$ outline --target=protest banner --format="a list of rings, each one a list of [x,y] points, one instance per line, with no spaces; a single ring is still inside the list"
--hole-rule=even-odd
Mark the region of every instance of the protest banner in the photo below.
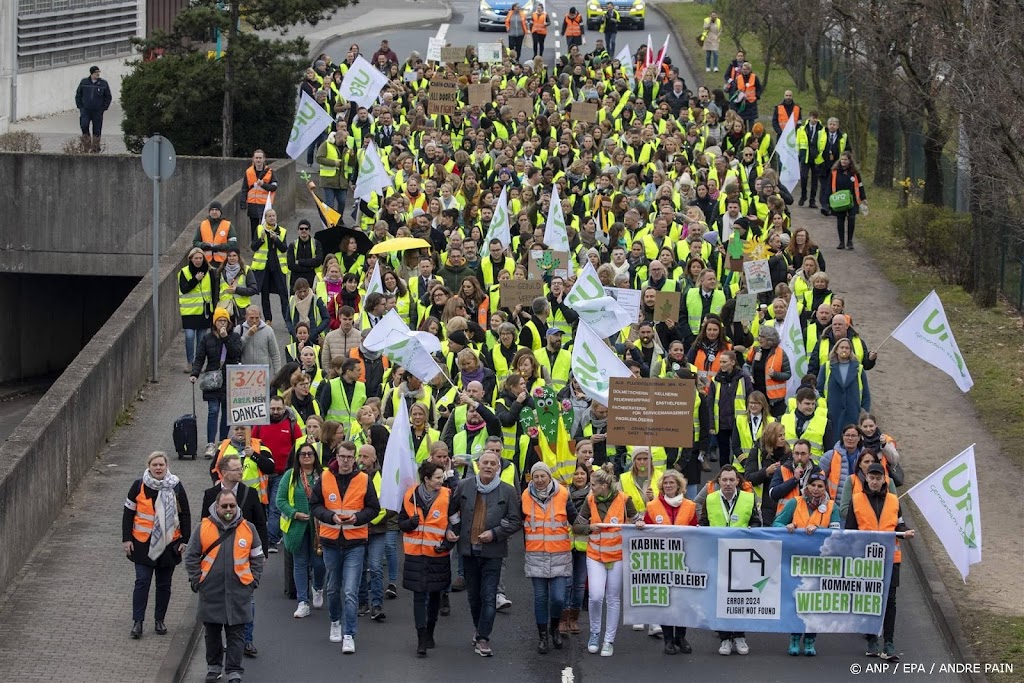
[[[428,90],[428,114],[453,115],[459,107],[458,97],[459,91],[457,80],[439,75],[435,75],[431,81]]]
[[[466,49],[464,46],[460,47],[459,46],[451,47],[446,46],[441,48],[440,53],[441,61],[447,65],[454,65],[465,60],[466,56]]]
[[[892,532],[845,531],[820,529],[812,533],[789,533],[783,529],[665,526],[646,525],[643,529],[622,526],[624,561],[623,619],[625,623],[653,623],[711,630],[792,633],[879,633],[892,569],[895,537]]]
[[[763,292],[769,292],[773,290],[768,260],[756,260],[743,262],[743,270],[746,276],[747,287],[747,291],[752,294],[757,294]]]
[[[741,293],[736,295],[736,306],[733,321],[740,323],[751,323],[756,313],[758,303],[756,294],[748,293]]]
[[[598,103],[573,102],[571,106],[570,118],[574,121],[579,121],[589,123],[593,123],[597,121]]]
[[[611,378],[610,382],[607,430],[607,443],[614,445],[639,445],[689,448],[693,445],[693,411],[696,395],[696,385],[694,379]]]
[[[445,42],[444,38],[433,37],[428,39],[428,47],[426,53],[426,60],[431,61],[440,62],[441,58],[442,50],[445,46]]]
[[[499,298],[501,306],[511,309],[520,304],[525,308],[529,307],[535,298],[544,296],[544,282],[540,279],[532,280],[508,280],[500,283]]]
[[[663,322],[667,320],[678,320],[681,297],[681,293],[677,291],[658,291],[656,295],[654,310],[654,322]]]
[[[541,280],[551,276],[568,277],[569,256],[567,252],[550,250],[530,250],[528,264],[528,280]]]
[[[270,393],[269,389],[270,379],[270,370],[268,365],[226,365],[226,385],[228,414],[227,425],[264,425],[270,423],[269,408]]]
[[[501,42],[493,43],[486,43],[480,42],[477,47],[477,55],[479,63],[501,63],[502,59],[503,46]]]
[[[520,112],[526,113],[528,117],[534,115],[534,103],[532,98],[526,97],[524,98],[506,98],[506,104],[510,107],[513,118]]]
[[[476,104],[482,107],[492,101],[492,89],[489,81],[483,83],[471,84],[468,86],[469,98],[469,104],[472,105]]]
[[[630,317],[631,322],[639,319],[642,293],[638,290],[626,288],[608,287],[604,287],[605,294],[616,300],[616,301],[627,313]]]

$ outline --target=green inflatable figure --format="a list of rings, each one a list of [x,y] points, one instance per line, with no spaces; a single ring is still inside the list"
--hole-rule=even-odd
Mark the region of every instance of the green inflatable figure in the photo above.
[[[568,399],[560,402],[551,386],[536,387],[531,393],[535,408],[524,407],[520,415],[520,423],[528,437],[537,440],[538,456],[549,466],[555,479],[563,483],[570,481],[575,461],[574,449],[570,446],[569,433],[574,417],[574,412]]]

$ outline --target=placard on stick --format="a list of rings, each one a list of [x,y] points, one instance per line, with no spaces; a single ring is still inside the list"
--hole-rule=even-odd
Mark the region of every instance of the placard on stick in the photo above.
[[[435,75],[428,88],[428,114],[454,115],[459,106],[458,97],[459,93],[458,82],[454,79]]]
[[[225,370],[228,417],[226,422],[230,425],[264,425],[270,423],[269,402],[270,367],[266,365],[227,365]]]
[[[746,276],[747,292],[754,294],[773,291],[772,285],[770,268],[768,260],[757,260],[755,261],[746,261],[743,265],[744,272]]]
[[[466,47],[442,47],[440,51],[440,57],[442,62],[447,65],[454,65],[465,60],[466,56]]]
[[[662,322],[668,320],[678,320],[681,300],[681,293],[677,291],[657,291],[654,308],[654,322]]]
[[[525,98],[508,98],[505,103],[511,108],[513,117],[515,116],[521,111],[525,113],[529,116],[533,115],[534,111],[534,103],[532,98],[527,97]]]
[[[736,295],[736,303],[734,317],[734,322],[743,323],[751,323],[757,310],[758,303],[756,294],[750,293],[741,293]]]
[[[492,88],[490,82],[484,82],[486,83],[471,84],[468,86],[469,98],[469,104],[483,106],[492,101]]]
[[[574,102],[571,106],[571,120],[589,123],[593,123],[597,121],[598,105],[595,103]]]
[[[564,278],[568,277],[569,253],[551,250],[530,250],[528,264],[528,280],[542,280],[547,276],[558,276]]]
[[[610,378],[607,442],[613,445],[638,445],[687,448],[693,446],[693,407],[696,395],[695,379]]]
[[[502,43],[486,43],[482,42],[478,43],[477,52],[478,58],[481,63],[501,63],[503,48]]]
[[[499,297],[501,306],[511,309],[520,304],[525,308],[531,305],[535,298],[544,296],[544,280],[536,279],[534,280],[507,280],[500,283]]]

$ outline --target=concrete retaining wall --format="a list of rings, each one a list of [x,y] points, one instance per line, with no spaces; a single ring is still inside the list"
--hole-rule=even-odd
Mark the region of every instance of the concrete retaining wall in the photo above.
[[[152,260],[152,182],[144,173],[138,155],[79,155],[0,153],[0,188],[5,188],[5,213],[0,235],[0,271],[76,275],[122,275],[140,277],[150,271]],[[248,160],[198,157],[178,157],[174,176],[162,184],[161,231],[161,250],[164,254],[196,213],[206,208],[211,195],[235,183],[240,185]],[[243,215],[239,231],[248,233],[248,221]]]
[[[146,275],[0,449],[0,549],[0,592],[4,591],[58,515],[73,490],[92,467],[119,415],[129,406],[148,375],[150,365],[152,317],[151,278]],[[177,302],[177,272],[181,268],[199,222],[205,217],[205,210],[178,224],[178,235],[160,262],[159,283],[161,349],[167,349],[180,330]],[[277,204],[285,215],[293,213],[297,180],[293,161],[273,164],[281,173],[281,183]],[[218,195],[230,220],[245,219],[237,213],[239,186],[233,177],[228,188]],[[211,198],[209,192],[193,200],[204,206]],[[78,187],[65,186],[69,197],[80,196]],[[239,232],[242,243],[248,243],[248,229]],[[170,430],[170,415],[167,423],[153,428]],[[102,158],[90,157],[90,161],[102,162]],[[235,171],[243,163],[235,159]],[[109,509],[94,514],[112,514]]]

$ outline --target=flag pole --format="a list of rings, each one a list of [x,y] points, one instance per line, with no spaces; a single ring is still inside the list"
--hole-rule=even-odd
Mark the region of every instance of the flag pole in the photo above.
[[[456,384],[452,381],[443,365],[437,361],[437,359],[431,356],[432,359],[435,363],[440,371],[442,375],[449,384],[454,389],[458,392],[458,388]]]

